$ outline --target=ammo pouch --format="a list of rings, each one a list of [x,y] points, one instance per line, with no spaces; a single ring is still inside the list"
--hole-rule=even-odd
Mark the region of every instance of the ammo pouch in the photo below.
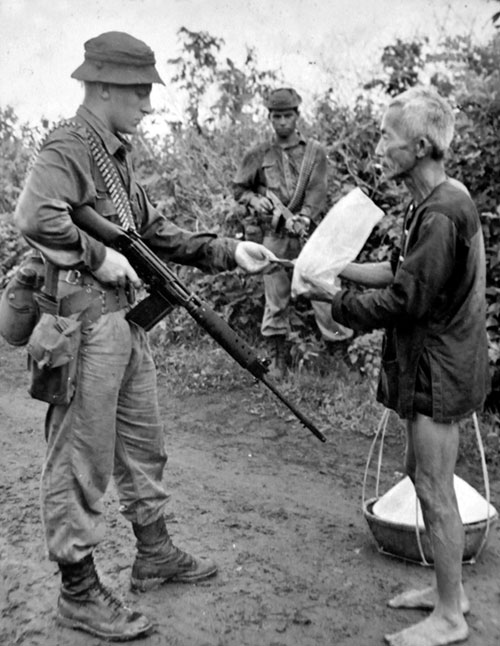
[[[39,312],[36,297],[44,283],[45,270],[44,261],[40,255],[33,253],[21,263],[3,291],[0,301],[0,333],[9,344],[16,346],[26,345],[39,317]]]
[[[81,340],[81,322],[73,317],[64,317],[53,314],[43,313],[28,342],[28,361],[31,372],[31,381],[29,392],[33,398],[55,405],[66,405],[70,403],[75,391],[79,348]]]

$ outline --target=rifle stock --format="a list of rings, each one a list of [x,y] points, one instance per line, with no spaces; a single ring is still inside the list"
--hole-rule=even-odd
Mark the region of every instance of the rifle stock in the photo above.
[[[142,327],[146,330],[150,329],[177,306],[184,307],[196,321],[229,355],[258,380],[265,384],[297,418],[310,431],[322,442],[326,441],[325,437],[314,424],[283,395],[267,378],[268,367],[266,362],[257,357],[252,347],[240,336],[200,298],[186,287],[172,270],[154,254],[138,234],[111,223],[100,215],[91,207],[86,206],[76,209],[72,214],[72,218],[77,226],[99,240],[121,252],[128,260],[148,289],[149,295],[130,310],[127,315],[127,319]]]

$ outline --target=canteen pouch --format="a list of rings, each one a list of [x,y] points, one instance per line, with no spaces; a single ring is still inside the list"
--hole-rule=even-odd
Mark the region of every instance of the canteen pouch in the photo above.
[[[39,317],[39,311],[35,296],[40,290],[44,282],[45,268],[41,256],[31,255],[23,261],[3,291],[0,301],[0,335],[10,344],[16,346],[26,345]]]
[[[47,313],[43,313],[28,342],[28,364],[31,371],[31,381],[28,393],[34,398],[55,405],[65,405],[69,404],[74,394],[77,374],[78,354],[81,341],[81,321],[71,317],[64,317]]]

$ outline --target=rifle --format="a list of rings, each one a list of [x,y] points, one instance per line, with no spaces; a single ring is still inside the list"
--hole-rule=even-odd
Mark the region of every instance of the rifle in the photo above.
[[[270,200],[273,206],[272,219],[271,224],[273,231],[278,232],[281,230],[283,226],[291,233],[295,233],[302,238],[307,238],[307,229],[298,222],[294,222],[295,215],[288,207],[284,205],[274,192],[266,188],[264,195],[266,197]]]
[[[127,313],[126,318],[148,331],[177,306],[183,306],[202,328],[236,361],[256,378],[267,386],[274,394],[300,421],[309,430],[322,442],[326,441],[325,437],[314,424],[279,391],[267,378],[268,366],[266,362],[258,358],[249,344],[241,337],[200,298],[189,290],[169,267],[157,257],[137,233],[109,222],[88,205],[77,209],[72,214],[72,219],[78,227],[120,252],[126,257],[148,289],[149,295],[142,300]]]

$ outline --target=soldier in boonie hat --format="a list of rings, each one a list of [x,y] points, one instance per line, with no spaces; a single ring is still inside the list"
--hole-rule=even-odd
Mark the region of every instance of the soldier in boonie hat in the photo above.
[[[197,583],[218,573],[213,559],[195,556],[177,547],[170,537],[163,511],[168,498],[162,484],[165,462],[163,426],[159,412],[154,363],[145,330],[124,318],[133,300],[133,287],[141,287],[141,281],[124,253],[79,229],[74,220],[81,206],[90,207],[105,221],[147,234],[148,246],[158,254],[158,262],[174,260],[216,272],[240,266],[252,271],[264,269],[273,255],[260,245],[180,229],[153,206],[133,170],[131,140],[143,118],[153,112],[150,97],[153,83],[163,83],[155,67],[154,52],[143,42],[125,33],[112,31],[85,42],[85,61],[71,76],[83,82],[84,98],[72,119],[62,121],[47,134],[34,161],[16,209],[15,221],[22,233],[43,256],[50,271],[50,299],[61,305],[61,315],[77,320],[85,331],[72,345],[72,359],[78,367],[76,380],[64,379],[66,397],[47,421],[47,457],[42,478],[42,512],[48,554],[59,566],[61,581],[57,610],[57,622],[104,639],[126,641],[148,634],[154,627],[148,618],[122,603],[100,581],[93,554],[104,535],[101,499],[114,475],[124,517],[130,522],[136,539],[136,552],[130,576],[133,590],[146,591],[166,582]],[[60,395],[58,371],[43,372],[44,394],[39,396],[54,406],[55,402],[46,387],[53,384]],[[54,330],[45,327],[38,333],[39,347],[52,343]]]
[[[298,111],[298,108],[302,100],[299,94],[293,88],[280,88],[271,92],[266,103],[266,106],[269,111],[279,111],[294,110]]]
[[[124,32],[113,31],[102,34],[85,42],[84,46],[85,54],[85,61],[72,73],[71,77],[86,82],[95,82],[110,83],[118,85],[133,85],[159,83],[164,84],[155,67],[156,62],[154,53],[151,48],[142,41]]]

